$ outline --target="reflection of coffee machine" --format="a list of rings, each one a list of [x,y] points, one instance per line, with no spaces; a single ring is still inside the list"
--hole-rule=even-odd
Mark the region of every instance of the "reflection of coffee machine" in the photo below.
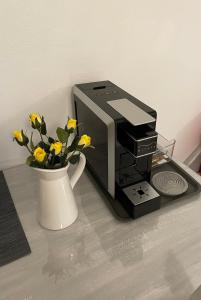
[[[155,132],[157,112],[109,81],[102,81],[93,83],[81,84],[75,85],[73,91],[76,115],[78,122],[85,125],[79,127],[79,134],[86,133],[92,136],[95,150],[86,152],[87,164],[88,168],[110,197],[111,203],[113,207],[121,217],[127,214],[134,218],[141,216],[160,207],[160,196],[150,184],[152,164],[152,157],[156,150],[157,146],[157,133]]]

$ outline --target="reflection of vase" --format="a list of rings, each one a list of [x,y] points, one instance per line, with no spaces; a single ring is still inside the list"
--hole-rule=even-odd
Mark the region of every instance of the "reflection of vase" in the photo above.
[[[79,163],[73,174],[70,180],[67,173],[68,166],[58,169],[45,169],[33,168],[38,173],[39,177],[40,189],[40,197],[39,202],[38,215],[39,223],[45,228],[53,230],[57,230],[65,228],[72,224],[76,219],[78,215],[78,209],[75,200],[73,190],[74,187],[81,175],[84,169],[86,162],[85,156],[81,153]]]

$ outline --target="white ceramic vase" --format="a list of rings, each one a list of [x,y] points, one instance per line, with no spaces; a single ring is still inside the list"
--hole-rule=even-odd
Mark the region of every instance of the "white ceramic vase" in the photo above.
[[[78,215],[78,209],[75,200],[73,189],[78,180],[83,172],[86,162],[86,157],[82,153],[80,156],[80,160],[73,174],[70,179],[67,172],[69,165],[63,168],[57,169],[44,169],[34,168],[34,169],[38,175],[39,179],[40,193],[38,209],[38,220],[42,227],[52,230],[58,230],[63,229],[69,226],[77,219]]]

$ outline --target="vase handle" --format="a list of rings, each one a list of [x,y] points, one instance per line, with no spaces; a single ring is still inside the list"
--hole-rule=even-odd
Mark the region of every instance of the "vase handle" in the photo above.
[[[72,189],[73,189],[83,172],[86,164],[86,158],[84,154],[82,152],[80,155],[80,159],[78,164],[73,174],[70,179],[70,181]]]

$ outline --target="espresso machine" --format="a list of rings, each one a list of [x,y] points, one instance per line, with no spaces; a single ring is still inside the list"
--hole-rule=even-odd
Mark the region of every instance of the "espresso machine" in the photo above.
[[[109,81],[94,82],[74,85],[73,94],[76,118],[81,125],[78,127],[79,135],[86,133],[90,135],[95,149],[86,151],[87,166],[90,171],[106,193],[113,208],[120,217],[127,217],[136,218],[160,208],[161,204],[161,196],[151,183],[151,177],[153,172],[152,165],[153,155],[157,149],[157,136],[156,127],[157,115],[156,111]]]

